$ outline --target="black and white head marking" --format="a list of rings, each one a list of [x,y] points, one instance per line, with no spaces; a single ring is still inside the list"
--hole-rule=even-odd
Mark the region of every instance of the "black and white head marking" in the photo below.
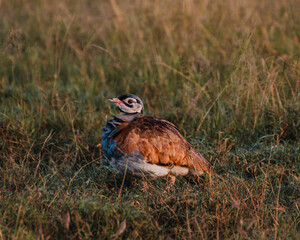
[[[122,95],[117,98],[109,99],[109,101],[113,102],[118,108],[121,112],[129,114],[142,113],[144,108],[142,100],[137,96],[133,94],[124,94],[126,95]]]

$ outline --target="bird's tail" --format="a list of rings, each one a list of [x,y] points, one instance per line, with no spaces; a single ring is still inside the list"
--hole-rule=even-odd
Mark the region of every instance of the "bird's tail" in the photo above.
[[[190,147],[190,156],[189,167],[196,171],[197,172],[202,172],[204,171],[211,175],[214,175],[215,173],[214,169],[211,163],[201,154],[195,149],[191,146]]]

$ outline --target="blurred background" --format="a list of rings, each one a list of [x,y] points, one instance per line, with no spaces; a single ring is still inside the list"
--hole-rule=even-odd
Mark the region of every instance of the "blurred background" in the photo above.
[[[189,1],[98,1],[94,0],[82,1],[16,1],[1,1],[1,20],[0,24],[1,44],[1,107],[22,104],[21,108],[30,112],[31,117],[36,116],[35,121],[47,122],[58,121],[48,114],[58,117],[65,114],[66,104],[74,104],[76,113],[74,120],[86,130],[104,123],[103,117],[112,115],[106,99],[128,92],[136,94],[144,100],[147,114],[164,117],[176,122],[189,132],[199,132],[200,128],[227,131],[232,128],[246,127],[253,130],[265,120],[270,124],[278,124],[283,116],[299,109],[299,92],[300,16],[300,2],[295,0],[259,1]],[[5,111],[9,115],[7,107]]]

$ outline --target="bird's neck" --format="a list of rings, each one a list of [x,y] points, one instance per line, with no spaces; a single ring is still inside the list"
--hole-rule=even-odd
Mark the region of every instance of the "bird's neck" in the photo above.
[[[126,113],[124,114],[120,114],[115,116],[115,118],[122,119],[120,120],[127,121],[132,121],[137,118],[141,117],[142,115],[141,113],[137,113],[131,114]]]

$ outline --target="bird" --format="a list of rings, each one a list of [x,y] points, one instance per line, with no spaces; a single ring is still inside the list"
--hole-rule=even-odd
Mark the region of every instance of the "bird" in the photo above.
[[[125,94],[118,97],[107,99],[111,102],[114,103],[121,113],[108,120],[105,126],[102,130],[101,141],[103,155],[116,170],[122,173],[128,173],[135,176],[142,177],[157,177],[170,176],[174,179],[177,176],[202,176],[206,171],[210,176],[215,174],[212,164],[189,143],[181,134],[176,126],[172,123],[166,120],[150,116],[143,115],[144,107],[142,100],[137,96],[133,94]]]

